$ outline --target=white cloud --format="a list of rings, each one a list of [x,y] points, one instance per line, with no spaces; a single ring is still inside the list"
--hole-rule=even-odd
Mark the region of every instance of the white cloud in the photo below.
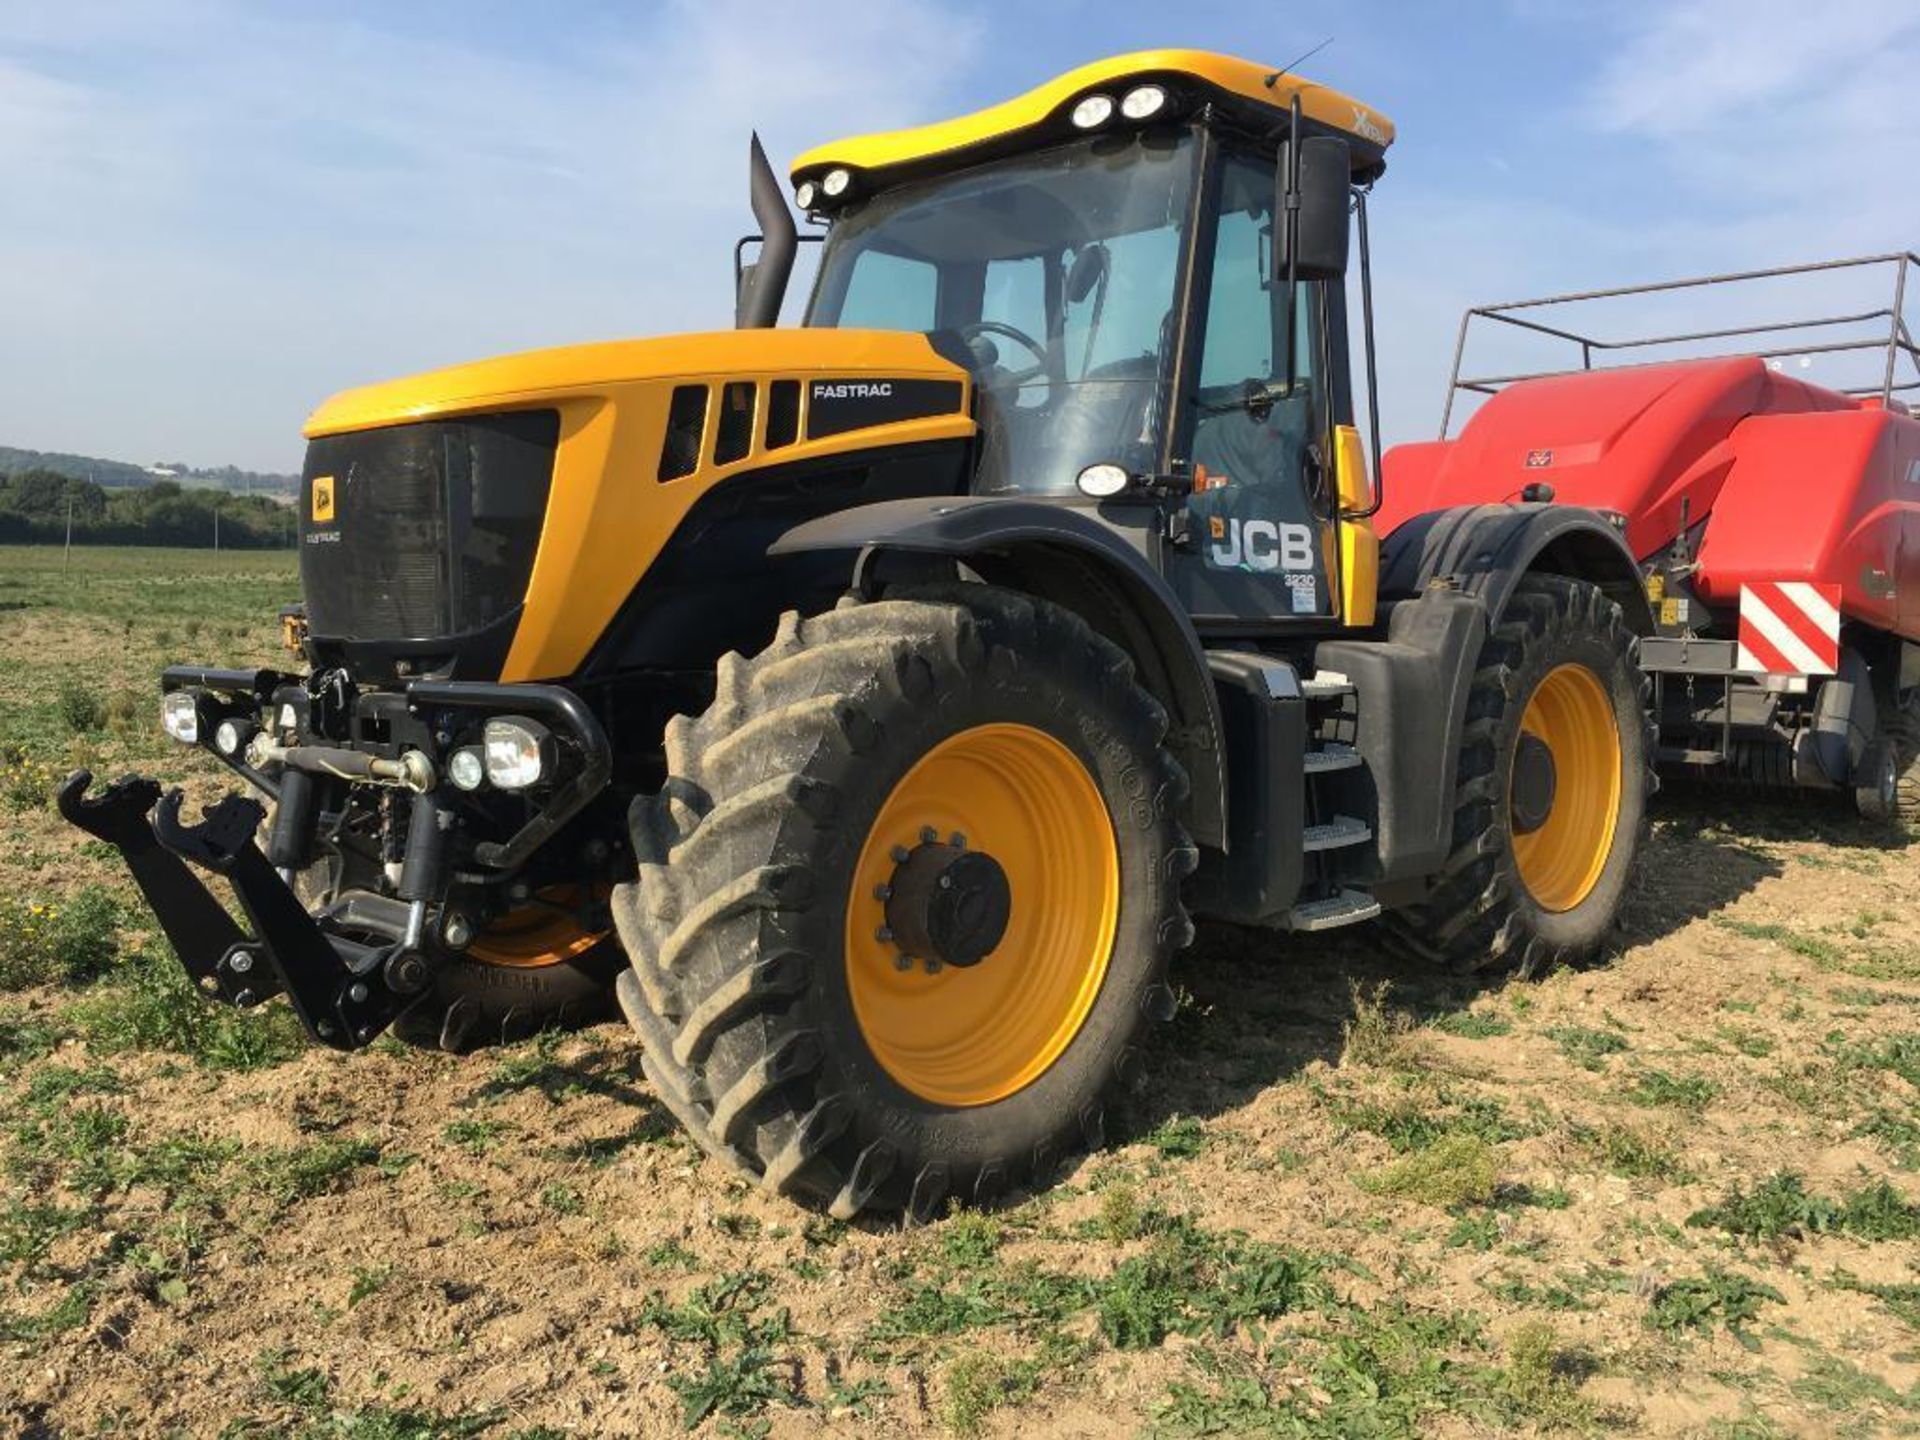
[[[731,323],[731,242],[751,224],[745,200],[748,127],[758,125],[777,166],[802,146],[848,131],[916,122],[944,110],[979,41],[979,25],[931,0],[875,6],[840,0],[785,4],[682,0],[544,35],[521,54],[460,36],[221,0],[87,6],[11,5],[0,19],[0,191],[10,198],[0,249],[0,442],[283,468],[298,459],[298,421],[338,386],[505,349]]]
[[[1807,100],[1828,97],[1844,109],[1862,68],[1920,34],[1920,11],[1908,0],[1679,0],[1627,11],[1628,40],[1600,71],[1592,96],[1593,115],[1603,128],[1666,135],[1713,132],[1729,123],[1752,119],[1764,107],[1800,108]],[[1892,130],[1900,123],[1896,112],[1883,115],[1880,128]]]

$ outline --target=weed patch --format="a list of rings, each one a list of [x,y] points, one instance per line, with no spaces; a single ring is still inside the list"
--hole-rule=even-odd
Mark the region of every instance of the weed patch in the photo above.
[[[1772,1287],[1740,1274],[1709,1266],[1701,1276],[1677,1280],[1660,1287],[1653,1296],[1646,1321],[1653,1328],[1671,1335],[1691,1331],[1709,1332],[1717,1324],[1747,1349],[1757,1349],[1759,1343],[1748,1328],[1757,1317],[1764,1302],[1784,1303],[1784,1297]]]
[[[1623,1037],[1612,1031],[1580,1026],[1557,1026],[1544,1029],[1544,1035],[1555,1042],[1569,1061],[1586,1070],[1598,1072],[1605,1068],[1607,1057],[1628,1050],[1629,1044]]]
[[[1705,1077],[1697,1075],[1673,1075],[1661,1069],[1635,1070],[1628,1078],[1622,1089],[1623,1096],[1633,1104],[1649,1107],[1670,1107],[1692,1111],[1703,1110],[1720,1092],[1719,1086]]]
[[[1652,1179],[1678,1183],[1687,1178],[1687,1172],[1677,1149],[1665,1135],[1651,1130],[1619,1122],[1608,1122],[1596,1127],[1575,1123],[1569,1126],[1569,1135],[1610,1172],[1627,1178]]]
[[[1765,1239],[1816,1234],[1838,1234],[1868,1242],[1910,1239],[1920,1235],[1920,1207],[1908,1202],[1883,1179],[1834,1198],[1809,1192],[1800,1174],[1783,1170],[1771,1175],[1747,1192],[1736,1186],[1718,1203],[1690,1214],[1686,1223],[1692,1227],[1717,1229],[1741,1237]]]
[[[1468,1134],[1450,1135],[1369,1175],[1359,1177],[1357,1183],[1370,1193],[1413,1200],[1443,1208],[1489,1204],[1494,1198],[1498,1164],[1492,1148],[1483,1138]]]

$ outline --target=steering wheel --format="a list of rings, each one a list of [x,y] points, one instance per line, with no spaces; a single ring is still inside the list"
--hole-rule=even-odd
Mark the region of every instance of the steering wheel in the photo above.
[[[1008,372],[1005,383],[1017,387],[1035,378],[1045,371],[1047,354],[1043,345],[1018,327],[1000,321],[983,319],[956,327],[963,339],[972,339],[975,335],[996,334],[1015,342],[1033,354],[1036,363],[1024,370]]]

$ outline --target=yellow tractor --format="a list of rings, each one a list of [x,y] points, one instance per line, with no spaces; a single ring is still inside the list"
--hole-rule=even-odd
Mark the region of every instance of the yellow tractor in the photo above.
[[[284,993],[318,1042],[352,1050],[386,1030],[457,1048],[618,1002],[639,1034],[646,1075],[695,1139],[772,1189],[836,1214],[928,1212],[1040,1182],[1063,1152],[1102,1143],[1105,1099],[1143,1061],[1143,1028],[1175,1010],[1167,969],[1202,917],[1308,933],[1375,919],[1402,949],[1453,967],[1535,969],[1593,954],[1618,914],[1644,823],[1651,756],[1636,642],[1652,623],[1617,517],[1525,498],[1422,516],[1377,539],[1380,482],[1357,433],[1350,349],[1374,371],[1365,205],[1394,133],[1386,118],[1335,91],[1239,59],[1168,49],[1093,63],[986,112],[808,152],[783,188],[754,142],[752,200],[761,232],[736,253],[736,330],[572,347],[464,365],[336,396],[311,417],[300,530],[304,604],[285,616],[295,669],[169,669],[162,723],[231,767],[252,790],[185,817],[179,793],[132,776],[91,797],[82,772],[61,793],[69,819],[119,846],[187,968],[210,997],[246,1007]],[[800,237],[788,193],[824,243],[803,323],[775,327]],[[248,923],[235,921],[193,871],[228,877]],[[1359,311],[1346,280],[1357,235]]]

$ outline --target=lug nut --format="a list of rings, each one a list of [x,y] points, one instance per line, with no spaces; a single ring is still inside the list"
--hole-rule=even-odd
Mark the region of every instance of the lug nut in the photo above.
[[[250,952],[243,950],[238,950],[232,954],[228,961],[228,969],[235,974],[247,974],[253,966],[253,958]]]
[[[890,943],[894,937],[893,931],[888,926],[882,925],[875,930],[875,940],[883,944]]]
[[[875,886],[872,893],[875,900],[882,902],[889,900],[893,894],[891,886],[885,883],[880,883]]]
[[[905,973],[914,967],[915,961],[913,957],[903,953],[896,956],[894,962],[896,970]]]
[[[939,879],[938,884],[940,889],[949,891],[952,887],[952,880],[950,875],[942,874]]]
[[[967,838],[964,833],[956,831],[951,834],[949,843],[955,848],[959,849],[963,849],[967,848]]]
[[[369,992],[367,986],[360,982],[356,982],[349,987],[348,994],[349,999],[355,1003],[362,1003],[368,998]]]
[[[928,958],[924,963],[925,973],[930,976],[939,974],[943,968],[942,962],[935,958]]]
[[[897,864],[905,863],[910,857],[911,853],[905,846],[896,844],[890,849],[890,858]]]
[[[938,832],[933,826],[923,826],[920,832],[921,841],[926,844],[933,844],[938,842]]]

